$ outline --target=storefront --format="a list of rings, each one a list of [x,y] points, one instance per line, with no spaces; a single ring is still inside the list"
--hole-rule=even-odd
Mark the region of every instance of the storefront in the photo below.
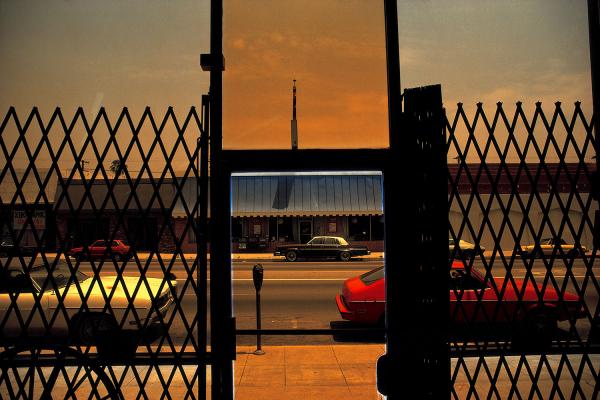
[[[0,240],[12,243],[18,248],[27,253],[44,248],[52,250],[55,248],[55,217],[53,206],[57,184],[57,176],[42,168],[38,172],[44,180],[49,173],[50,175],[43,190],[33,174],[26,174],[21,170],[16,170],[15,174],[21,190],[17,190],[17,186],[13,180],[9,178],[4,179],[0,188]]]
[[[324,235],[341,236],[354,243],[364,243],[375,251],[383,251],[383,217],[382,176],[376,172],[352,172],[350,173],[309,173],[283,174],[277,173],[255,174],[237,174],[232,177],[232,227],[233,249],[241,251],[271,250],[281,243],[305,243],[315,236]]]
[[[148,179],[142,179],[135,183],[135,194],[133,194],[132,187],[126,179],[117,179],[109,194],[106,183],[101,180],[92,183],[79,180],[73,180],[65,193],[59,188],[57,192],[56,215],[57,235],[58,243],[64,243],[66,250],[78,246],[88,245],[96,240],[113,238],[123,240],[132,246],[135,251],[169,251],[175,248],[175,241],[178,240],[174,220],[164,218],[165,210],[169,211],[175,197],[175,193],[168,180],[161,185],[159,191],[155,191],[155,183]]]

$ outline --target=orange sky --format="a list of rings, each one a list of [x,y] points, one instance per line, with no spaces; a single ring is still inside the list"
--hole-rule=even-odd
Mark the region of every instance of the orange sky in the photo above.
[[[228,147],[273,147],[286,148],[290,146],[291,93],[292,79],[297,79],[298,95],[299,147],[338,147],[350,144],[367,147],[387,147],[387,107],[383,13],[382,2],[365,2],[360,0],[323,2],[318,0],[284,2],[269,0],[253,1],[252,7],[242,6],[243,0],[226,2],[225,13],[225,39],[226,69],[224,76],[224,145]]]
[[[292,79],[298,79],[298,120],[300,148],[335,147],[347,148],[387,146],[388,137],[383,12],[381,0],[226,0],[225,5],[224,144],[225,148],[290,148],[291,89]],[[92,115],[103,105],[115,118],[125,105],[137,116],[149,105],[159,118],[172,105],[178,115],[185,115],[191,106],[199,107],[201,96],[209,91],[209,74],[200,70],[199,54],[209,52],[209,1],[119,0],[89,1],[29,0],[0,3],[0,116],[13,104],[23,117],[36,105],[46,117],[58,105],[71,116],[79,105]],[[488,111],[494,110],[497,101],[503,101],[509,114],[518,100],[530,111],[537,100],[549,111],[558,99],[570,110],[574,101],[581,100],[586,115],[590,115],[591,94],[586,4],[582,1],[538,0],[505,2],[494,0],[406,0],[399,2],[399,30],[402,87],[411,87],[441,83],[444,103],[451,114],[459,100],[471,116],[479,100]],[[154,136],[148,129],[139,135],[143,145],[149,146]],[[84,142],[79,129],[73,132],[75,144]],[[176,167],[186,168],[186,159],[175,159]],[[126,144],[129,132],[122,131],[119,141]],[[133,158],[127,162],[133,169],[142,162]],[[3,136],[9,145],[14,129]],[[173,141],[168,128],[162,139]],[[61,141],[59,131],[50,140]],[[46,154],[40,154],[39,164],[48,158]],[[100,144],[106,137],[99,134],[96,139]],[[26,159],[20,152],[14,160]]]

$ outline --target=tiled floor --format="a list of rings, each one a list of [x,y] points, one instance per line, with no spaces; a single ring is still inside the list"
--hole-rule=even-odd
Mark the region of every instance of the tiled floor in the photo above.
[[[277,399],[356,399],[375,400],[380,398],[375,387],[375,362],[384,351],[384,345],[321,345],[315,346],[266,347],[264,356],[253,355],[251,347],[238,347],[238,356],[235,364],[236,400]]]

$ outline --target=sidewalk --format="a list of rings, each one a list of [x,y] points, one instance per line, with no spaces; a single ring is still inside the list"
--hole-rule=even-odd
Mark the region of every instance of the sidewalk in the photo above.
[[[231,253],[232,260],[244,260],[249,259],[253,260],[257,259],[261,260],[284,261],[286,259],[282,256],[275,256],[271,253]],[[383,260],[384,256],[384,252],[372,252],[370,255],[353,257],[352,260]],[[316,259],[317,262],[323,259]]]
[[[253,354],[254,346],[238,346],[234,370],[235,400],[322,400],[383,400],[376,390],[376,360],[384,351],[384,344],[335,344],[329,345],[271,346],[262,347],[267,354],[260,356]],[[596,382],[595,377],[600,371],[600,355],[592,354],[585,356],[574,354],[569,356],[553,355],[542,357],[538,355],[518,356],[506,356],[501,360],[498,356],[465,358],[460,361],[455,358],[451,359],[451,373],[455,374],[453,388],[456,398],[463,399],[474,397],[510,398],[517,389],[522,398],[551,398],[557,396],[557,390],[567,398],[593,399]],[[177,377],[168,392],[176,398]],[[207,378],[207,398],[210,399],[210,376]],[[481,364],[484,359],[490,371],[488,376]],[[530,371],[521,363],[526,358]],[[572,371],[565,366],[568,358]],[[579,388],[575,383],[576,379],[579,383]],[[163,387],[157,386],[159,392]],[[210,375],[210,367],[206,373]]]
[[[254,355],[255,346],[237,346],[237,360],[234,364],[234,380],[236,400],[348,400],[382,400],[376,389],[376,360],[384,351],[384,344],[333,344],[324,345],[264,346],[265,355]],[[567,355],[537,355],[496,357],[470,357],[459,360],[454,357],[451,361],[454,394],[460,399],[475,397],[510,398],[516,389],[522,398],[553,398],[560,391],[561,397],[590,399],[595,398],[596,377],[600,371],[600,354],[580,355]],[[118,382],[124,399],[133,399],[141,397],[156,399],[168,397],[176,399],[185,398],[198,391],[197,367],[193,365],[178,367],[170,365],[160,365],[160,376],[155,367],[137,366],[135,375],[131,367],[116,366],[111,368],[112,379]],[[53,398],[63,398],[67,388],[62,374],[52,393]],[[36,376],[37,383],[34,389],[34,398],[38,398],[43,388],[39,381],[39,374],[49,374],[49,368],[42,368]],[[210,366],[207,366],[206,395],[209,400],[211,387]],[[92,385],[86,382],[77,392],[78,398],[89,392]],[[0,382],[0,398],[10,398],[5,385]],[[78,367],[66,367],[67,374],[72,377]],[[10,371],[6,377],[14,384],[19,385],[12,375],[15,371]],[[26,369],[20,373],[22,383]],[[481,364],[484,360],[487,365],[488,371]],[[526,358],[528,367],[521,364]],[[566,367],[567,358],[571,367]]]
[[[231,253],[231,260],[253,260],[276,261],[285,261],[285,258],[281,256],[274,256],[273,253]],[[384,256],[384,252],[374,252],[366,256],[359,256],[353,257],[353,260],[383,260]],[[179,255],[175,255],[172,253],[160,253],[160,257],[163,261],[167,261],[174,257],[180,258]],[[150,257],[150,253],[138,252],[137,255],[140,261],[145,262]],[[196,253],[184,253],[184,256],[187,261],[193,261],[196,257]],[[52,258],[56,257],[56,253],[45,253],[47,257]],[[153,255],[153,260],[157,260],[158,258],[156,254]],[[64,254],[60,256],[64,259]],[[208,254],[208,259],[210,259],[210,254]]]
[[[252,354],[255,348],[251,346],[239,346],[235,366],[236,400],[277,399],[311,400],[324,399],[332,400],[343,399],[353,399],[376,400],[381,399],[376,390],[376,376],[375,363],[379,356],[384,353],[384,344],[373,345],[336,345],[296,346],[264,346],[265,354],[260,356]]]

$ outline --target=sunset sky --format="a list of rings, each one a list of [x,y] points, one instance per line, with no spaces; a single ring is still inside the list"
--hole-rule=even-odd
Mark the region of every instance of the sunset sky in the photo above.
[[[383,1],[367,0],[225,0],[224,146],[230,148],[290,148],[291,80],[298,79],[298,114],[300,148],[335,147],[386,147],[388,141],[383,11]],[[71,113],[80,105],[93,114],[101,104],[115,114],[123,105],[140,113],[147,104],[160,113],[171,105],[183,116],[191,106],[199,106],[201,95],[208,91],[208,75],[199,68],[199,54],[209,51],[209,1],[118,0],[0,0],[0,116],[13,104],[23,116],[36,104],[48,116],[56,105]],[[550,106],[558,99],[569,105],[580,99],[588,112],[591,108],[591,92],[586,2],[557,0],[500,1],[434,0],[399,1],[401,80],[404,88],[441,82],[445,106],[451,111],[459,100],[472,112],[478,100],[491,109],[500,100],[514,109],[514,102],[521,100],[529,107],[539,100]]]

